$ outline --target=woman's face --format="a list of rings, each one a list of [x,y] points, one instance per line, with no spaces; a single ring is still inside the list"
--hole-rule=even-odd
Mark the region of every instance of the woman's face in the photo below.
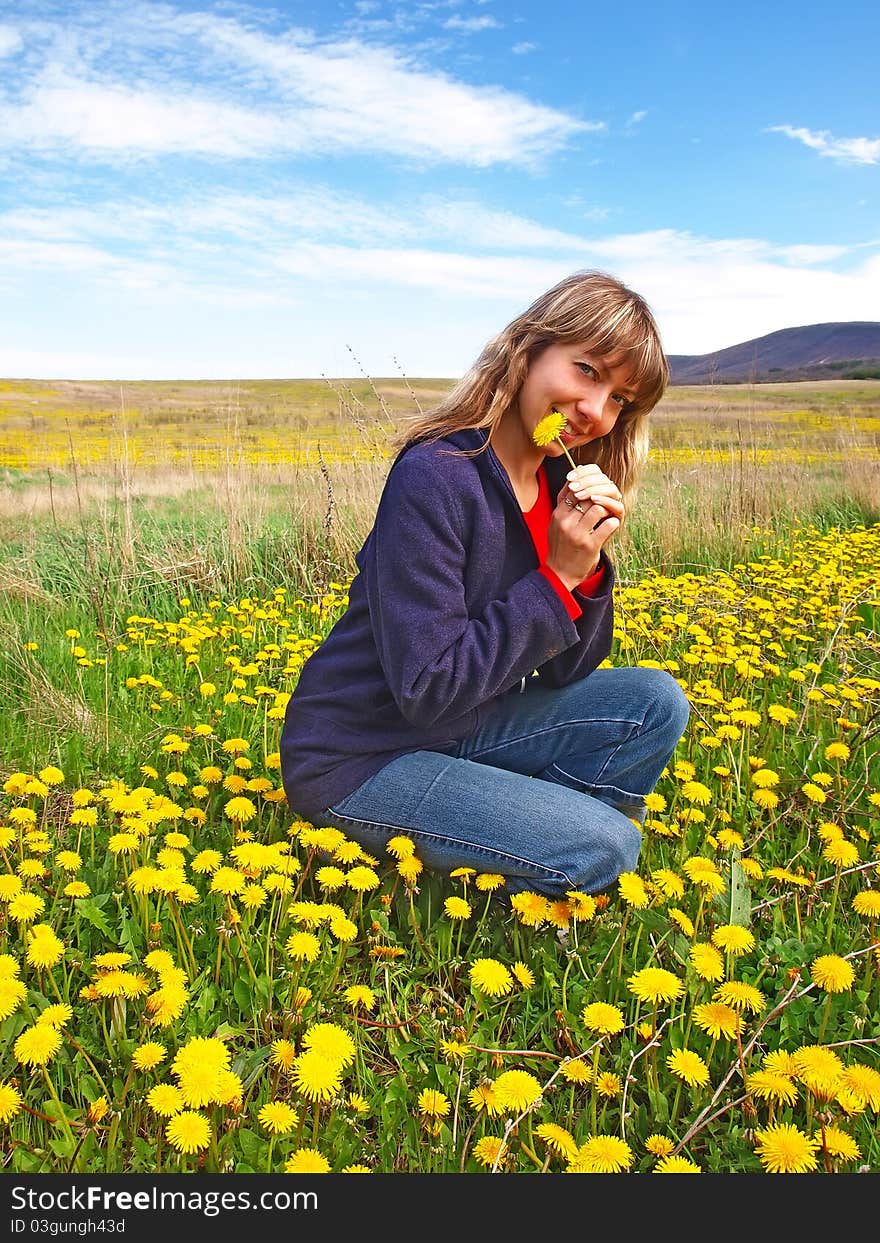
[[[576,343],[556,343],[544,347],[532,362],[517,398],[517,410],[530,442],[535,426],[554,410],[565,416],[568,430],[559,437],[569,451],[606,435],[612,430],[620,413],[636,396],[636,391],[630,380],[627,367],[621,363],[606,359]],[[548,457],[562,456],[563,451],[557,441],[544,449]]]

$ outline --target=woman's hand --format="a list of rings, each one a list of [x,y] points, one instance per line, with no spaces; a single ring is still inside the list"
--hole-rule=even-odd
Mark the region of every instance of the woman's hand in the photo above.
[[[549,526],[547,564],[571,591],[596,570],[601,548],[619,527],[625,514],[625,509],[619,488],[594,463],[576,467],[568,474],[566,486],[560,494]]]

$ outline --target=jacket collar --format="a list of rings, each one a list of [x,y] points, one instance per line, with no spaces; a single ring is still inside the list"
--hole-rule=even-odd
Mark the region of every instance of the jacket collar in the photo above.
[[[473,458],[481,472],[497,479],[515,501],[515,495],[506,472],[491,446]],[[469,451],[483,448],[488,438],[488,429],[468,428],[451,434],[443,439],[458,449]],[[564,456],[560,458],[545,457],[544,465],[553,502],[565,484],[565,477],[570,468],[567,460]]]

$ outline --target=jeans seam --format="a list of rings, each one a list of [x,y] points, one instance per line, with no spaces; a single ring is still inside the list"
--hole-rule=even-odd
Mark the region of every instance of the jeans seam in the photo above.
[[[573,774],[567,772],[557,764],[550,765],[548,771],[554,771],[576,783],[576,788],[592,795],[597,791],[612,793],[637,804],[643,802],[645,794],[630,791],[618,786],[591,782],[592,783],[583,782]]]
[[[537,875],[549,878],[561,879],[574,888],[574,882],[567,873],[559,869],[551,868],[520,856],[447,835],[435,834],[423,829],[414,829],[405,825],[367,820],[342,814],[331,807],[327,810],[338,819],[349,823],[367,828],[385,829],[406,834],[418,838],[423,838],[432,842],[452,844],[459,848],[500,861],[506,860],[534,869]]]
[[[512,746],[562,730],[566,730],[573,726],[605,724],[621,724],[625,723],[637,729],[644,728],[644,718],[640,721],[633,721],[628,718],[591,717],[589,718],[578,718],[561,722],[507,739],[503,742],[497,743],[469,753],[464,758],[471,759]],[[632,733],[626,741],[631,741]]]

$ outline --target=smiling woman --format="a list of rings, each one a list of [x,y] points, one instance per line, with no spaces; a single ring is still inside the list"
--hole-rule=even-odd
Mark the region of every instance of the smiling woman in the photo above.
[[[640,296],[603,273],[580,272],[551,289],[488,344],[475,365],[439,406],[407,427],[384,488],[373,528],[359,554],[347,611],[304,667],[288,706],[281,744],[284,785],[290,806],[319,825],[334,825],[376,854],[401,832],[414,841],[419,859],[440,871],[469,866],[507,876],[509,893],[525,888],[553,895],[602,890],[637,863],[646,801],[685,727],[689,707],[677,681],[661,670],[600,668],[611,650],[613,568],[605,547],[626,516],[626,501],[647,448],[646,419],[664,390],[669,373],[652,314]],[[536,429],[553,415],[569,426],[564,440],[536,436]]]

